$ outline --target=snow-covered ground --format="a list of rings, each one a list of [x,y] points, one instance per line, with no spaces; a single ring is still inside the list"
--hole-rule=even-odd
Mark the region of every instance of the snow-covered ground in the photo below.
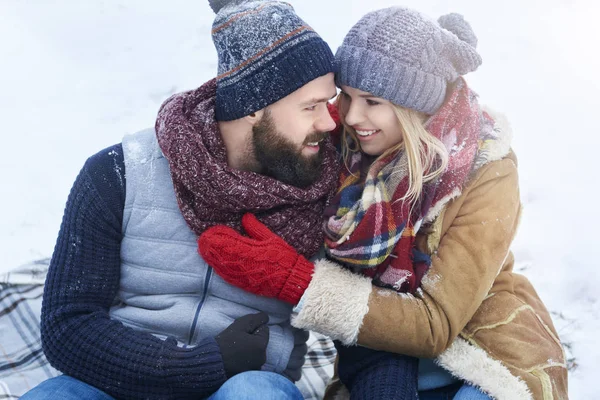
[[[0,236],[1,272],[51,255],[68,191],[86,157],[119,141],[124,134],[152,125],[159,106],[170,94],[198,86],[216,74],[216,57],[210,34],[213,15],[206,0],[85,0],[1,0],[0,5],[0,117],[2,156],[0,160]],[[600,109],[600,24],[600,3],[595,0],[509,0],[492,2],[472,0],[406,0],[399,4],[393,0],[291,0],[298,12],[336,49],[350,27],[367,11],[392,5],[408,5],[435,17],[453,11],[463,13],[477,34],[484,65],[467,79],[481,96],[483,102],[509,115],[515,132],[514,147],[519,157],[524,215],[514,249],[520,268],[532,281],[549,308],[556,312],[555,321],[564,342],[569,343],[577,367],[570,376],[571,399],[599,399],[593,377],[600,360],[600,351],[596,338],[600,335],[599,276],[596,269],[600,246],[594,243],[600,221],[593,175],[597,168],[600,131],[596,118]]]

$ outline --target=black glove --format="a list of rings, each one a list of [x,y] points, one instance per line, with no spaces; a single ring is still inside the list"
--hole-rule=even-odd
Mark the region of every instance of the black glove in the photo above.
[[[266,361],[266,350],[269,339],[269,329],[267,325],[269,318],[265,312],[247,315],[237,319],[228,327],[215,337],[220,349],[227,377],[230,378],[239,373],[252,370],[259,370]]]

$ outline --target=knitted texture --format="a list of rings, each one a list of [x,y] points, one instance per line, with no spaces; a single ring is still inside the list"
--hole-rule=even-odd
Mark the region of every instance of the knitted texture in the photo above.
[[[211,7],[217,14],[213,24],[212,35],[218,56],[218,67],[216,109],[216,120],[223,121],[239,119],[278,101],[313,80],[334,71],[334,58],[330,48],[313,29],[298,17],[290,4],[277,1],[242,1],[210,0]]]
[[[431,207],[461,189],[472,171],[479,149],[479,144],[490,138],[491,125],[481,112],[476,96],[461,78],[456,82],[446,104],[427,122],[426,129],[444,144],[448,152],[448,165],[441,177],[424,185],[421,197],[415,205],[402,200],[408,189],[408,171],[405,151],[399,151],[369,165],[365,172],[362,167],[364,154],[360,152],[352,153],[348,168],[342,171],[338,192],[326,210],[326,251],[331,258],[351,267],[355,267],[373,278],[375,284],[403,291],[414,291],[420,284],[413,278],[424,275],[423,261],[428,267],[430,259],[415,250],[414,243],[418,230]],[[412,276],[413,283],[405,286]],[[390,262],[390,255],[397,258]]]
[[[358,346],[347,347],[336,341],[335,345],[338,352],[338,375],[341,382],[350,390],[350,400],[370,400],[375,399],[398,400],[418,400],[418,359],[413,357],[374,350]]]
[[[476,70],[481,63],[481,58],[475,48],[477,40],[469,24],[458,13],[441,17],[439,23],[413,10],[400,7],[392,7],[368,13],[350,30],[336,54],[336,82],[338,86],[345,85],[365,91],[388,100],[395,104],[429,114],[434,114],[444,101],[448,84],[456,81],[460,76]]]
[[[269,320],[269,316],[264,312],[260,312],[256,314],[248,314],[238,318],[227,328],[214,338],[219,345],[224,363],[228,379],[240,373],[253,370],[260,370],[265,363],[267,358],[266,351],[269,340],[269,328],[267,324]]]
[[[209,0],[209,4],[215,13],[218,13],[223,7],[228,6],[232,6],[243,2],[248,0]]]
[[[200,236],[209,226],[223,224],[240,230],[241,217],[247,212],[252,212],[272,230],[309,259],[321,248],[323,242],[322,217],[326,203],[334,193],[338,171],[338,163],[335,149],[329,140],[323,142],[324,155],[320,177],[308,188],[298,188],[261,174],[230,168],[227,162],[227,153],[215,119],[215,79],[196,90],[172,96],[161,107],[156,123],[156,131],[159,145],[169,164],[175,192],[182,215],[193,232]]]
[[[219,347],[213,338],[206,339],[193,348],[179,348],[173,338],[163,341],[147,333],[136,331],[110,319],[109,312],[119,288],[120,270],[120,250],[122,221],[125,196],[125,169],[121,144],[102,151],[88,160],[78,176],[70,193],[58,238],[49,269],[44,293],[41,322],[42,343],[45,354],[52,365],[63,373],[92,385],[118,399],[169,399],[202,398],[210,395],[222,385],[226,378]]]
[[[299,302],[311,279],[314,269],[314,265],[296,252],[293,248],[263,225],[251,214],[246,214],[241,221],[248,237],[244,237],[234,230],[223,226],[217,226],[209,229],[199,238],[198,243],[199,252],[208,264],[212,266],[219,275],[230,284],[255,294],[279,299],[295,305]]]

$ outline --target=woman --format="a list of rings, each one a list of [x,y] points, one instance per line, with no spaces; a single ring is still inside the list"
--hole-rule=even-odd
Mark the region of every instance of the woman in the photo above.
[[[484,111],[461,76],[476,69],[482,61],[475,49],[477,40],[469,25],[457,14],[447,15],[436,22],[410,9],[392,7],[367,14],[352,28],[337,53],[338,74],[335,79],[343,92],[337,102],[344,129],[341,146],[346,166],[340,179],[341,186],[328,211],[325,227],[327,258],[311,264],[249,215],[243,219],[249,239],[221,226],[210,229],[199,239],[202,255],[225,280],[249,291],[298,303],[292,320],[295,327],[321,332],[347,346],[358,345],[371,349],[419,358],[419,397],[440,398],[567,399],[567,375],[564,353],[547,310],[526,278],[513,272],[514,259],[509,249],[519,223],[520,206],[516,157],[510,149],[510,131],[502,117]],[[349,395],[347,388],[334,376],[326,397]],[[359,362],[361,357],[343,348],[339,371],[344,371],[344,358]]]

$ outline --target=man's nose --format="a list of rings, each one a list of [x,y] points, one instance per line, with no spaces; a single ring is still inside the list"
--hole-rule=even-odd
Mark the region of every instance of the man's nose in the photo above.
[[[315,125],[315,129],[320,132],[330,132],[334,130],[336,126],[335,122],[331,116],[327,107],[325,106],[321,112],[317,121]]]

